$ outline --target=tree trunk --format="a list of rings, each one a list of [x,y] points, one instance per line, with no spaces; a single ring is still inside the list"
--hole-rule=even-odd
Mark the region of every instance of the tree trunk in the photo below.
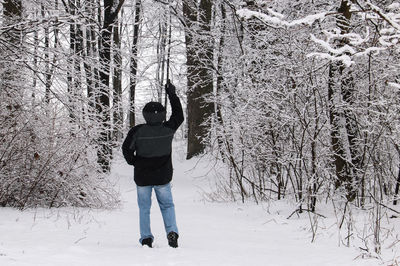
[[[158,92],[158,102],[162,103],[163,87],[164,80],[165,60],[166,53],[167,31],[167,23],[164,18],[164,20],[160,18],[159,25],[159,35],[157,47],[157,65],[156,76],[156,80],[158,87],[157,94]]]
[[[8,25],[12,25],[14,21],[19,20],[21,19],[22,13],[22,4],[21,0],[4,0],[3,3],[3,12],[5,19],[5,23]]]
[[[209,41],[210,35],[212,8],[212,1],[208,0],[201,0],[198,7],[195,3],[184,1],[183,6],[183,10],[186,24],[185,33],[187,60],[187,83],[188,87],[187,98],[187,107],[188,137],[187,160],[204,152],[206,145],[205,140],[210,130],[209,121],[214,111],[214,104],[206,101],[205,97],[213,93],[212,63],[213,61],[213,48]],[[198,24],[200,28],[200,33],[194,36],[194,29]]]
[[[83,111],[81,102],[78,100],[82,98],[83,89],[82,86],[81,65],[82,59],[84,55],[83,52],[83,35],[82,26],[81,22],[77,22],[75,25],[76,42],[75,46],[74,59],[74,84],[73,82],[74,92],[73,107],[77,115],[81,116],[82,114],[79,113],[79,109]],[[75,5],[79,11],[81,7],[81,0],[75,0]]]
[[[223,54],[225,42],[226,20],[226,14],[225,3],[220,3],[221,19],[222,17],[221,29],[218,51],[218,55],[216,69],[216,73],[217,77],[216,82],[216,93],[217,97],[222,92],[223,88],[223,77],[222,73],[223,59]],[[220,127],[224,128],[223,120],[222,111],[221,105],[216,103],[215,105],[216,111],[216,120],[220,126]],[[222,159],[224,159],[223,153],[225,148],[223,147],[224,141],[223,135],[227,135],[224,129],[222,135],[217,133],[217,138],[219,149],[222,155]],[[227,142],[226,145],[230,145]]]
[[[95,21],[97,12],[95,0],[90,0],[86,6],[86,11],[88,15],[86,30],[86,40],[85,42],[86,48],[84,52],[84,67],[86,76],[87,98],[88,96],[89,115],[94,111],[95,103],[95,93],[99,86],[99,72],[97,67],[93,64],[94,60],[98,53],[97,44],[96,31],[95,27],[91,21]]]
[[[59,47],[59,33],[58,18],[55,18],[55,20],[53,26],[54,45],[54,49],[57,50]],[[50,81],[55,72],[57,60],[57,53],[53,53],[52,64],[50,71]],[[56,11],[57,13],[59,10],[59,5],[58,0],[55,0],[54,3],[54,8]]]
[[[103,25],[101,33],[100,48],[99,55],[102,68],[100,72],[100,81],[102,86],[100,88],[100,95],[98,95],[97,111],[101,118],[99,122],[101,126],[99,141],[99,148],[97,153],[98,157],[98,162],[102,168],[103,172],[108,173],[110,170],[110,162],[112,158],[112,151],[110,142],[112,129],[111,123],[110,106],[110,75],[111,53],[111,38],[112,26],[117,19],[119,11],[123,4],[124,0],[120,0],[116,8],[114,4],[114,0],[104,0],[104,16]]]
[[[122,134],[123,115],[122,102],[122,61],[121,50],[120,29],[118,21],[114,26],[113,29],[114,56],[113,83],[113,123],[114,127],[113,134],[113,140],[116,142],[122,139]]]
[[[36,105],[35,104],[35,96],[36,98],[35,91],[37,86],[38,74],[38,62],[39,54],[38,56],[39,38],[39,30],[37,29],[35,29],[34,34],[34,45],[33,64],[33,80],[32,85],[33,89],[32,94],[32,106]]]
[[[137,61],[138,49],[137,47],[139,35],[140,18],[141,8],[141,0],[136,0],[135,7],[135,13],[134,26],[132,46],[131,56],[130,75],[130,85],[129,118],[130,127],[135,126],[135,94],[137,79],[137,68],[138,64]]]
[[[354,201],[356,194],[356,188],[355,184],[359,162],[358,149],[356,141],[356,131],[355,118],[350,108],[353,103],[352,99],[354,87],[352,76],[351,69],[340,62],[331,62],[329,69],[328,95],[331,132],[331,141],[334,157],[337,179],[335,183],[336,187],[344,186],[346,192],[346,196],[349,201]],[[351,17],[350,9],[351,5],[347,0],[343,0],[339,9],[339,15],[337,19],[337,24],[343,34],[349,33],[349,21]],[[338,48],[343,47],[348,41],[343,37],[337,45]],[[340,110],[340,105],[344,104],[339,101],[343,101],[347,106]],[[344,128],[339,122],[345,120]]]
[[[49,55],[50,54],[49,33],[49,28],[45,26],[44,30],[45,46],[44,56],[45,70],[45,102],[48,104],[50,101],[50,95],[51,79]],[[42,3],[41,8],[42,14],[42,18],[46,18],[46,12],[45,8]]]
[[[8,59],[0,63],[0,66],[2,70],[1,77],[1,88],[0,93],[5,95],[10,101],[6,109],[10,110],[10,114],[13,115],[11,110],[20,109],[20,103],[18,103],[19,98],[22,94],[18,87],[19,86],[16,82],[20,81],[20,69],[17,63],[16,56],[19,55],[19,51],[15,50],[21,48],[22,34],[21,30],[17,28],[18,23],[22,20],[22,0],[5,0],[3,3],[3,14],[4,20],[3,25],[11,27],[2,37],[11,48],[9,50],[14,51],[8,55],[9,51],[5,51],[6,54],[2,55],[2,59],[6,58]],[[5,99],[2,96],[1,99]]]
[[[69,31],[70,47],[69,56],[67,59],[67,88],[68,94],[69,104],[71,108],[69,108],[71,121],[72,120],[74,120],[74,115],[73,111],[74,111],[73,105],[74,99],[75,101],[74,96],[76,88],[74,88],[74,60],[75,56],[77,39],[76,32],[76,28],[74,19],[70,19]],[[68,5],[68,10],[71,16],[74,17],[76,13],[76,5],[75,0],[69,0]]]

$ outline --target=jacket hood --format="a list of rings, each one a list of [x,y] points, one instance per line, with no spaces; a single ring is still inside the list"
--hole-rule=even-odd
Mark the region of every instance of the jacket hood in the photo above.
[[[164,107],[161,103],[157,102],[150,102],[145,105],[145,106],[142,111],[144,119],[145,119],[147,124],[151,125],[155,125],[160,124],[166,119],[166,111]]]

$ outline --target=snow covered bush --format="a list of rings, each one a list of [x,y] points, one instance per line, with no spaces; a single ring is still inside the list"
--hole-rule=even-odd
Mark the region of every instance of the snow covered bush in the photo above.
[[[329,154],[327,132],[320,129],[326,127],[327,115],[323,110],[327,94],[323,86],[327,81],[320,77],[324,64],[306,57],[315,45],[309,38],[311,31],[308,27],[292,28],[280,25],[264,23],[256,19],[228,23],[237,27],[227,26],[224,43],[228,50],[222,49],[220,71],[220,85],[217,89],[217,115],[214,133],[222,155],[235,171],[232,180],[238,185],[242,200],[249,196],[262,199],[276,198],[280,199],[291,193],[300,203],[314,197],[323,184],[327,190],[330,184],[322,181],[329,177],[326,165],[330,166],[330,160],[316,154]],[[274,17],[279,14],[268,10]],[[286,10],[290,10],[290,2]]]
[[[396,85],[398,79],[396,69],[399,58],[394,16],[385,15],[382,10],[370,3],[363,6],[359,3],[319,1],[313,3],[284,1],[265,3],[248,1],[244,6],[230,6],[226,16],[220,15],[219,30],[215,30],[215,37],[220,39],[218,51],[220,51],[216,69],[217,89],[216,98],[217,110],[211,143],[215,143],[220,156],[231,170],[228,183],[242,200],[248,197],[259,199],[294,197],[298,203],[300,213],[304,202],[308,210],[314,211],[318,199],[335,197],[339,200],[355,202],[356,206],[364,206],[371,199],[371,195],[381,195],[379,200],[389,200],[398,196],[399,154],[398,144],[399,98]],[[389,9],[398,7],[392,4]]]
[[[374,225],[370,232],[374,239],[374,250],[379,253],[381,221],[389,209],[383,207],[398,199],[400,179],[399,138],[400,104],[398,67],[399,62],[398,31],[398,5],[391,1],[383,3],[368,1],[344,1],[273,1],[266,3],[262,1],[239,1],[229,6],[225,16],[220,13],[218,18],[222,19],[215,33],[216,39],[224,41],[217,43],[218,59],[216,63],[216,115],[210,141],[214,146],[218,157],[227,165],[228,173],[218,179],[221,191],[235,200],[240,199],[270,200],[286,198],[297,202],[298,213],[306,210],[312,212],[318,211],[318,204],[331,200],[338,215],[338,229],[344,232],[343,241],[349,243],[353,232],[353,209],[369,209]]]
[[[56,107],[52,109],[34,108],[30,109],[29,105],[23,104],[18,109],[8,110],[6,102],[2,100],[1,107],[1,121],[2,127],[0,131],[1,142],[0,149],[1,160],[0,171],[0,205],[20,208],[37,207],[59,207],[66,206],[89,207],[112,207],[116,202],[116,194],[108,180],[100,174],[100,170],[96,160],[95,150],[93,145],[94,135],[89,130],[73,124],[63,112]]]
[[[96,157],[99,145],[105,145],[98,142],[101,129],[99,124],[88,95],[83,93],[82,78],[80,68],[69,65],[74,55],[69,55],[67,59],[59,43],[59,32],[66,28],[50,19],[37,21],[32,15],[36,3],[6,0],[3,4],[3,18],[0,33],[0,126],[0,206],[8,206],[23,209],[30,207],[58,207],[67,206],[107,208],[117,205],[118,199],[113,187],[101,172]],[[50,27],[53,31],[52,43],[54,56],[50,58]],[[39,42],[39,33],[43,38],[44,42]],[[76,66],[80,61],[75,57]],[[109,147],[113,144],[108,142]]]

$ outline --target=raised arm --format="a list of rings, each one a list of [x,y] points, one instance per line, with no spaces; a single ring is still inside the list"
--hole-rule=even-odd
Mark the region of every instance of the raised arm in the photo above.
[[[166,92],[168,96],[171,105],[172,113],[169,119],[164,125],[175,130],[177,130],[184,120],[184,117],[181,103],[179,98],[176,94],[176,90],[175,86],[168,81],[166,85],[165,86]]]

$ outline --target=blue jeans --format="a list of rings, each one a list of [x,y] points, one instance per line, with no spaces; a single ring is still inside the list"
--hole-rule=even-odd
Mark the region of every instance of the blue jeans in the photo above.
[[[154,238],[151,232],[150,223],[150,214],[151,202],[152,190],[154,189],[156,196],[162,215],[164,223],[165,230],[167,235],[171,231],[178,233],[176,222],[175,211],[171,190],[171,186],[169,182],[168,184],[164,185],[156,186],[137,186],[137,198],[139,207],[140,229],[140,244],[143,239],[150,238],[154,239]]]

